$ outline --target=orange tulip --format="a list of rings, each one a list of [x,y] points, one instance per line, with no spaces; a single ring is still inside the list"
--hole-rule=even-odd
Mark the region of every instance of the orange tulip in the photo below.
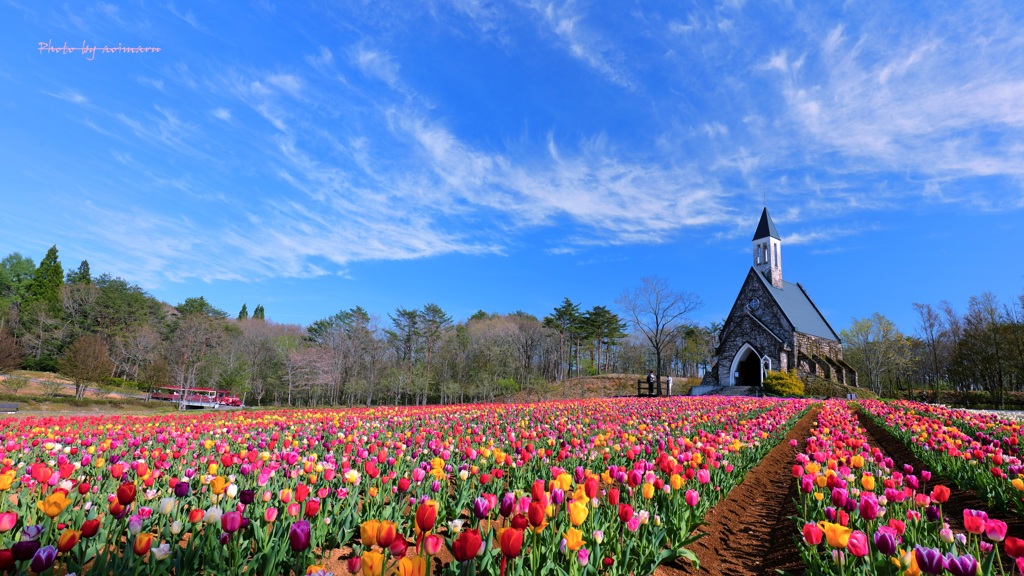
[[[851,528],[845,527],[839,524],[823,521],[818,524],[824,532],[829,546],[836,548],[843,549],[847,547],[851,535],[853,531]]]
[[[58,539],[57,550],[62,553],[67,552],[75,547],[81,538],[82,532],[77,530],[67,529],[62,533]]]
[[[384,558],[382,553],[374,551],[365,551],[361,557],[361,570],[363,576],[381,576],[383,569]]]
[[[145,556],[150,550],[152,546],[153,536],[151,533],[143,532],[136,536],[133,546],[134,553],[139,556]]]
[[[405,556],[398,563],[398,572],[400,576],[424,576],[426,573],[426,560],[421,556]]]
[[[381,523],[377,520],[367,520],[360,525],[360,533],[362,545],[367,548],[371,547],[377,543],[377,534]]]

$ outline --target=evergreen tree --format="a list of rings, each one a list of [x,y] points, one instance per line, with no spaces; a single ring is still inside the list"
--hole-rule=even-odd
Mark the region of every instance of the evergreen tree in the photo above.
[[[58,257],[58,251],[55,244],[48,251],[36,270],[28,291],[28,302],[33,303],[37,302],[42,303],[47,311],[53,314],[59,313],[61,307],[60,292],[64,282],[64,273]]]
[[[79,284],[84,285],[88,285],[92,283],[89,264],[87,260],[83,260],[77,270],[72,271],[68,271],[65,283],[69,285],[74,285]]]
[[[244,303],[237,317],[238,320],[245,320],[249,318],[249,314],[246,303]]]
[[[581,316],[578,304],[574,303],[566,296],[561,306],[555,309],[553,314],[543,319],[543,325],[556,331],[559,335],[559,358],[564,364],[558,375],[558,380],[563,380],[563,376],[571,370],[572,363],[571,358],[573,335],[578,332],[578,328],[581,321]],[[570,361],[566,362],[566,352],[569,352]],[[566,347],[567,336],[569,341]]]
[[[265,320],[265,311],[263,306],[260,304],[256,306],[251,317],[255,320]]]
[[[203,315],[214,318],[226,318],[228,313],[215,307],[205,300],[205,297],[201,296],[197,298],[195,297],[186,298],[186,301],[176,306],[177,309],[182,316],[197,315]]]

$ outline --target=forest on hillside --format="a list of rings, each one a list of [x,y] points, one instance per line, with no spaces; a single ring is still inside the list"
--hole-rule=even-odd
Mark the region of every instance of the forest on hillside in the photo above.
[[[145,390],[161,386],[226,389],[242,397],[248,405],[328,405],[417,404],[488,401],[526,392],[541,396],[570,377],[608,373],[644,373],[660,362],[659,373],[696,377],[711,360],[716,328],[681,324],[662,327],[657,355],[642,331],[627,332],[627,322],[606,305],[583,309],[567,297],[543,319],[520,311],[508,313],[478,312],[464,321],[455,321],[439,305],[428,303],[419,308],[399,308],[381,318],[354,304],[307,326],[275,323],[262,305],[241,304],[238,314],[230,314],[197,295],[173,306],[159,301],[139,286],[109,274],[93,275],[86,260],[65,273],[56,245],[38,263],[16,252],[0,261],[0,373],[17,368],[57,372],[77,382],[79,396],[88,382]]]

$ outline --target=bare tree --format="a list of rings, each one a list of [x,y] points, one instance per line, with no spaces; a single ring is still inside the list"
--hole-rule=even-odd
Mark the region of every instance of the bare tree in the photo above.
[[[16,339],[7,329],[0,329],[0,373],[5,373],[17,368],[21,365],[25,355],[25,352]]]
[[[660,381],[663,355],[681,331],[687,327],[687,316],[701,307],[703,303],[695,293],[673,291],[666,280],[655,276],[642,278],[640,286],[632,290],[624,291],[615,302],[623,310],[626,318],[634,328],[643,334],[655,354],[656,362],[655,370],[659,396],[661,394]]]
[[[102,337],[96,334],[87,334],[77,339],[68,349],[60,361],[59,366],[62,374],[70,378],[74,381],[76,393],[76,399],[83,399],[88,383],[98,383],[112,376],[114,365],[109,356],[107,344],[103,341]]]
[[[941,372],[939,364],[939,353],[944,331],[944,327],[941,316],[930,304],[924,304],[914,303],[913,306],[919,316],[919,327],[930,365],[929,376],[934,392],[934,400],[938,400],[939,384]]]
[[[198,375],[212,354],[213,350],[220,342],[222,332],[215,319],[202,314],[187,314],[181,320],[167,347],[169,370],[172,381],[181,391],[181,402],[179,408],[184,410],[189,391],[196,387]]]

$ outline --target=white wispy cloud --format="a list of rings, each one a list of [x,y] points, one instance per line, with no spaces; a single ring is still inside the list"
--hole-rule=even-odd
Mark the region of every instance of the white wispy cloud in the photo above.
[[[232,114],[230,109],[222,107],[217,107],[212,112],[213,116],[221,120],[230,121],[232,117]]]
[[[392,88],[398,87],[399,75],[399,66],[389,53],[382,50],[375,50],[360,45],[352,48],[350,54],[352,61],[366,76],[383,81]]]
[[[634,83],[626,69],[620,62],[621,57],[608,41],[584,24],[584,13],[578,8],[573,0],[561,2],[545,2],[541,0],[533,0],[529,5],[541,19],[550,32],[554,33],[571,56],[581,61],[611,82],[625,88],[632,88]]]
[[[983,23],[977,28],[961,26],[951,39],[949,30],[936,24],[891,32],[886,21],[869,20],[856,31],[841,25],[833,26],[817,38],[818,45],[814,51],[815,67],[796,70],[786,51],[776,52],[762,67],[786,73],[778,79],[791,121],[826,151],[837,152],[847,159],[872,162],[876,169],[907,171],[938,179],[997,176],[1024,177],[1024,129],[1024,79],[1020,75],[1024,57],[1016,27],[1008,26],[1001,14],[974,14],[991,8],[965,5],[960,12],[948,18]]]
[[[45,92],[48,95],[63,100],[76,104],[84,104],[88,103],[88,98],[79,92],[77,91],[68,89],[57,93]]]

